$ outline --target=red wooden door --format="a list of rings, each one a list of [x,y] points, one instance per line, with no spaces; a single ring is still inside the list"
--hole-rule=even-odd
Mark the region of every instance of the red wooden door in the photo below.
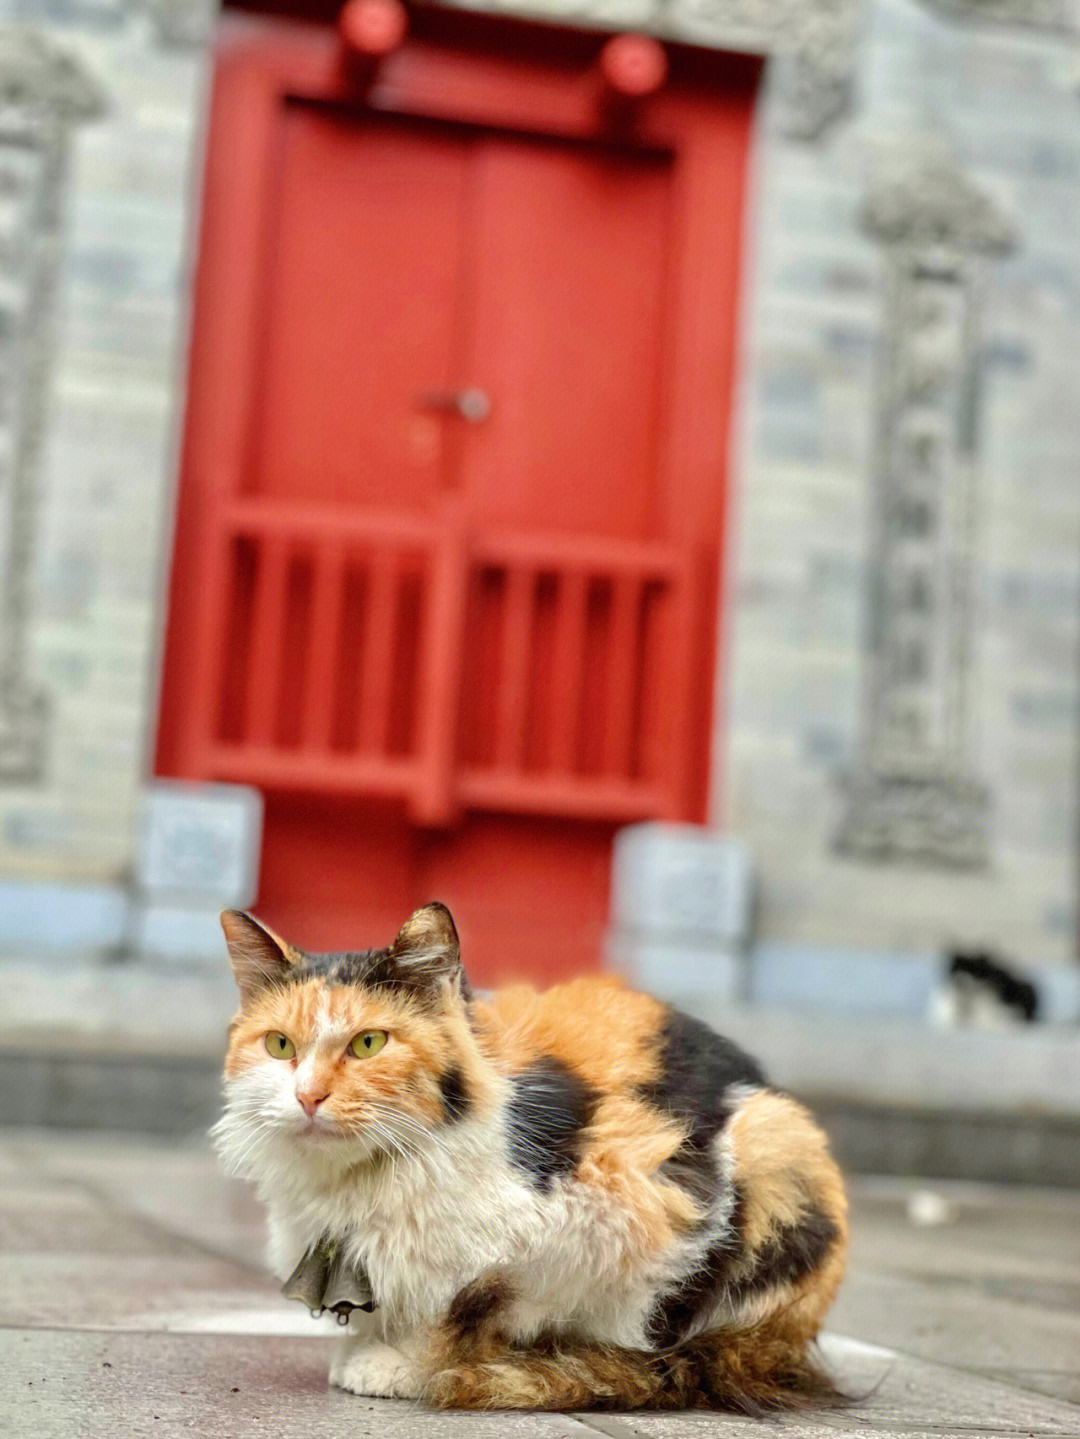
[[[251,781],[268,792],[261,911],[303,945],[378,943],[414,903],[440,896],[456,910],[479,980],[514,970],[547,977],[599,961],[613,829],[639,817],[701,818],[705,794],[741,178],[755,71],[733,62],[728,84],[677,83],[626,131],[604,121],[589,72],[503,53],[477,55],[416,43],[394,58],[373,106],[351,92],[329,35],[247,46],[219,62],[211,134],[185,454],[158,755],[161,772]]]

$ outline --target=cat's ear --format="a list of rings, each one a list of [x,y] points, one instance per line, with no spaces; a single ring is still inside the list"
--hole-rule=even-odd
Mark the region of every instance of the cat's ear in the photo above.
[[[246,1004],[262,990],[286,977],[291,966],[300,956],[269,927],[246,912],[227,910],[222,912],[220,919],[242,1004]]]
[[[450,912],[444,904],[433,902],[415,911],[404,924],[388,952],[393,965],[395,982],[418,992],[437,989],[444,980],[456,984],[465,998],[470,996],[461,962],[459,938]]]

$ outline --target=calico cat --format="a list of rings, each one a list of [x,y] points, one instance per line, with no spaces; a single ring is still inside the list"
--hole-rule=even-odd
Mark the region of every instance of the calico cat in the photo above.
[[[822,1133],[796,1101],[769,1089],[756,1062],[702,1024],[606,976],[581,977],[541,993],[516,985],[484,1001],[469,991],[451,913],[435,903],[414,912],[388,949],[340,954],[304,954],[248,914],[228,910],[221,918],[240,996],[225,1063],[225,1109],[213,1137],[227,1167],[254,1180],[269,1212],[271,1263],[290,1294],[348,1324],[330,1370],[330,1383],[358,1394],[418,1398],[438,1407],[541,1409],[712,1407],[754,1412],[841,1400],[810,1348],[844,1271],[847,1244],[846,1195]]]

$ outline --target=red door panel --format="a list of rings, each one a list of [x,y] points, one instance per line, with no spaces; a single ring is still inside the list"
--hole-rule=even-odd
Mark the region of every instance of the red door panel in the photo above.
[[[251,45],[221,59],[215,87],[158,757],[160,773],[253,782],[267,794],[260,911],[303,946],[352,946],[384,940],[411,906],[437,896],[455,908],[478,981],[513,973],[548,978],[599,962],[613,833],[620,824],[647,817],[701,818],[706,783],[741,181],[757,69],[729,60],[729,77],[675,80],[626,130],[614,131],[573,68],[510,51],[472,63],[468,51],[410,42],[388,67],[375,109],[352,91],[331,34],[311,31]],[[484,393],[491,408],[459,413],[453,399],[469,387]]]
[[[279,159],[267,245],[262,380],[253,426],[255,461],[249,487],[257,493],[292,498],[414,507],[430,500],[445,482],[444,423],[416,405],[421,389],[446,389],[452,384],[470,139],[464,133],[378,120],[360,111],[291,102],[283,105],[275,141]]]
[[[484,143],[478,164],[473,304],[467,374],[493,398],[491,416],[466,437],[463,487],[475,506],[495,524],[643,538],[653,535],[661,381],[666,361],[663,330],[666,265],[672,198],[671,155],[599,145],[561,145],[518,138],[493,138]]]

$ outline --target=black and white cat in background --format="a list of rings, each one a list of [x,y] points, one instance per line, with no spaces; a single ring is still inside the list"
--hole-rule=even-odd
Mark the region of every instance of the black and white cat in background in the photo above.
[[[955,951],[945,959],[942,978],[932,997],[931,1018],[942,1027],[1002,1028],[1015,1023],[1030,1023],[1037,1018],[1039,1006],[1038,992],[1033,984],[987,953]]]

